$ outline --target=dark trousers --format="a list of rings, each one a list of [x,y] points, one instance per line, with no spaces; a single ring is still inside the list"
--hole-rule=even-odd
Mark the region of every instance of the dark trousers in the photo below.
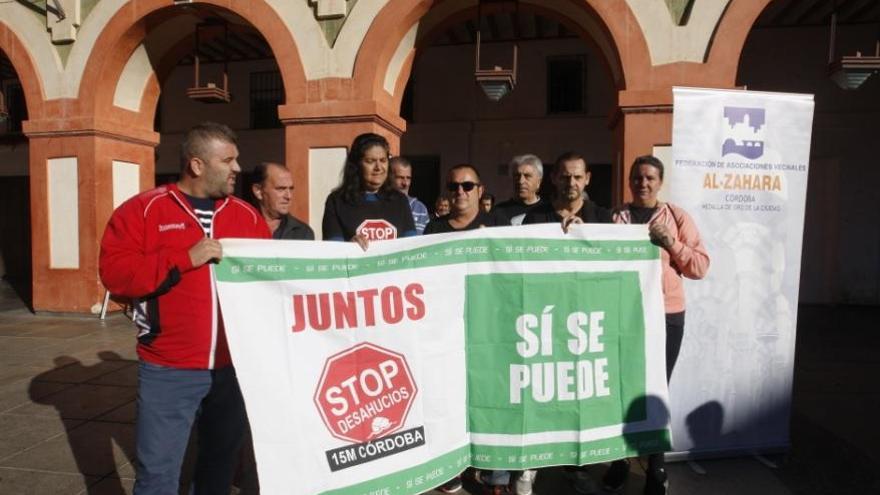
[[[192,489],[195,495],[229,493],[245,426],[245,417],[243,401],[234,370],[231,366],[216,370],[198,370],[178,369],[142,362],[139,367],[137,435],[136,443],[137,457],[134,493],[138,495],[165,495],[178,493],[178,488],[181,466],[194,422],[198,419],[198,452]]]
[[[680,352],[683,337],[685,313],[682,312],[678,313],[666,313],[666,359],[667,383],[669,383],[673,371]],[[654,472],[665,468],[665,463],[664,454],[659,453],[648,455],[648,467],[649,471]]]

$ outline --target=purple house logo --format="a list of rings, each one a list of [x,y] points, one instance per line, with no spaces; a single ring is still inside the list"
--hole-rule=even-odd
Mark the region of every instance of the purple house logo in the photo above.
[[[755,159],[762,156],[764,152],[764,141],[758,139],[765,122],[765,109],[761,108],[741,107],[724,107],[724,114],[728,127],[728,136],[722,144],[722,157],[731,154],[737,154],[749,159]]]

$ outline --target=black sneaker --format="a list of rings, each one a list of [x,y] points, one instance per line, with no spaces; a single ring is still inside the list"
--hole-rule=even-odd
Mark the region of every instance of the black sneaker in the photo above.
[[[665,469],[660,469],[656,470],[649,470],[646,474],[646,481],[644,489],[644,495],[666,495],[668,491],[668,478]]]
[[[629,460],[627,459],[622,459],[612,462],[610,466],[604,475],[602,481],[604,491],[615,493],[621,490],[624,486],[628,477],[630,469]]]

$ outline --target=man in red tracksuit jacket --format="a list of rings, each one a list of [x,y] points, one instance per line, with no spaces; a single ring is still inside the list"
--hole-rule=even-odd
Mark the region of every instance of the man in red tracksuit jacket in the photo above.
[[[194,494],[229,493],[246,420],[242,398],[231,362],[216,292],[212,265],[223,257],[219,239],[228,237],[251,238],[270,238],[270,232],[262,216],[247,203],[231,196],[239,169],[236,135],[225,125],[204,123],[188,131],[181,149],[181,176],[179,182],[142,193],[123,203],[112,215],[101,242],[100,278],[112,294],[133,299],[138,336],[139,375],[137,435],[137,471],[134,493],[140,495],[177,493],[181,466],[193,423],[198,419],[198,457],[193,483]]]

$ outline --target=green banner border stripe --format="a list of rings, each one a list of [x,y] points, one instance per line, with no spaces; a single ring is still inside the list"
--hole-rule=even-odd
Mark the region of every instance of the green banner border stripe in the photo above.
[[[224,282],[242,282],[327,279],[346,278],[393,271],[477,262],[544,261],[638,261],[659,259],[659,249],[647,240],[629,241],[612,240],[598,241],[515,238],[480,238],[445,242],[386,255],[361,258],[340,258],[324,259],[268,257],[264,258],[240,257],[225,257],[215,269],[217,280]]]
[[[382,493],[381,490],[387,488],[389,494],[400,495],[414,495],[429,491],[435,487],[451,479],[470,466],[470,446],[466,445],[416,466],[393,473],[368,481],[345,487],[322,492],[318,495],[367,495],[372,492]],[[437,474],[432,479],[427,478],[433,474]],[[414,483],[419,479],[423,481],[419,484]],[[412,485],[407,487],[408,481]]]
[[[517,447],[477,445],[467,445],[416,466],[368,481],[319,493],[319,495],[367,495],[371,493],[381,493],[384,488],[392,495],[414,495],[426,492],[452,478],[471,466],[483,469],[519,470],[562,465],[578,465],[591,464],[671,450],[670,434],[667,429],[634,433],[608,439],[584,442],[565,442]],[[548,453],[553,455],[552,460],[542,460]],[[517,457],[517,462],[508,462],[509,457]]]
[[[498,446],[474,445],[472,449],[472,465],[477,468],[488,469],[520,470],[562,465],[582,465],[613,461],[619,459],[654,453],[665,452],[671,450],[671,436],[667,429],[635,433],[626,433],[622,436],[580,443],[574,441],[522,446]]]

